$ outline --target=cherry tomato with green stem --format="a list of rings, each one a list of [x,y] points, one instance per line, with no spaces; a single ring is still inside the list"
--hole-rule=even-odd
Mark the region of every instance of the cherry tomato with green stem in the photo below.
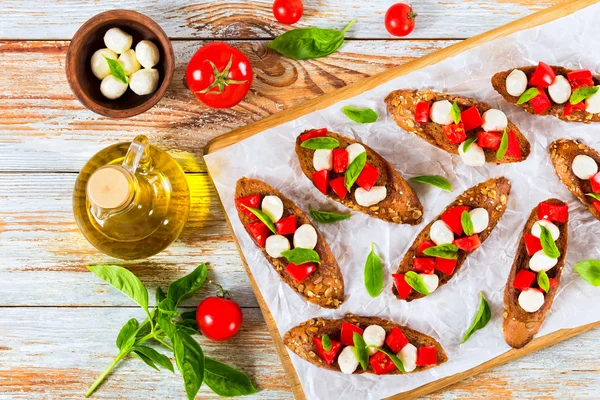
[[[196,320],[199,329],[202,334],[209,339],[215,341],[221,341],[229,339],[236,335],[242,325],[243,319],[242,310],[236,302],[230,299],[230,293],[220,286],[215,284],[218,288],[217,295],[205,298],[199,305],[196,312]]]
[[[275,0],[273,4],[273,13],[276,19],[280,22],[284,24],[293,24],[299,21],[303,14],[303,4],[302,0]]]
[[[412,8],[408,5],[403,3],[398,3],[391,6],[386,13],[385,20],[385,25],[388,32],[394,36],[405,36],[409,34],[413,31],[417,14],[413,12]]]

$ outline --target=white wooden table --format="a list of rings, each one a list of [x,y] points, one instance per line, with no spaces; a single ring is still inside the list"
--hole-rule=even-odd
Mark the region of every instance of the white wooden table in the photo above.
[[[73,0],[35,2],[19,0],[0,0],[0,399],[59,399],[81,398],[87,386],[117,353],[114,340],[125,320],[142,315],[129,300],[87,271],[85,265],[118,262],[98,253],[79,233],[71,213],[71,193],[77,172],[95,152],[113,143],[130,140],[141,132],[177,158],[189,174],[193,199],[191,218],[180,239],[166,251],[145,261],[124,263],[153,291],[185,274],[202,261],[210,264],[210,278],[228,287],[243,308],[245,320],[240,334],[223,345],[200,339],[207,355],[226,361],[249,374],[261,391],[254,398],[267,399],[292,398],[289,388],[202,161],[202,149],[210,138],[330,91],[556,3],[552,0],[459,0],[449,1],[419,0],[412,3],[419,16],[416,31],[406,39],[390,39],[382,23],[386,9],[395,1],[305,0],[305,14],[299,26],[315,25],[340,28],[353,18],[359,19],[341,50],[328,58],[302,62],[283,58],[264,47],[268,40],[289,28],[273,20],[270,0],[237,1],[229,0],[163,0],[95,1]],[[148,113],[126,120],[110,120],[87,111],[72,96],[63,71],[68,41],[83,22],[100,11],[127,6],[156,20],[172,39],[178,65],[172,86],[163,100]],[[430,398],[542,398],[596,398],[599,385],[597,345],[600,333],[596,330],[460,383]],[[214,39],[230,41],[249,56],[256,75],[250,96],[236,108],[220,111],[210,110],[197,101],[182,84],[186,63],[199,46]],[[136,360],[123,362],[93,396],[97,398],[181,399],[185,394],[179,377],[166,372],[154,372]],[[185,304],[193,308],[208,292],[201,292]],[[201,398],[215,398],[207,389],[201,390]]]

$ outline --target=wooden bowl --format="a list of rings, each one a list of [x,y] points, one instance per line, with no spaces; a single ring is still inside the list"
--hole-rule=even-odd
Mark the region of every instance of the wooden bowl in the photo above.
[[[81,103],[90,110],[98,114],[113,118],[126,118],[145,112],[157,103],[164,95],[171,83],[175,68],[174,53],[169,39],[166,34],[156,22],[146,16],[132,10],[111,10],[96,15],[83,24],[75,34],[70,44],[66,58],[66,75],[72,91]],[[160,54],[160,61],[155,67],[159,72],[159,82],[157,90],[152,94],[140,96],[129,89],[119,98],[112,101],[101,94],[100,87],[101,81],[93,75],[90,64],[91,57],[95,51],[106,47],[104,43],[104,35],[112,27],[118,27],[133,37],[132,49],[141,40],[150,40],[158,47]]]

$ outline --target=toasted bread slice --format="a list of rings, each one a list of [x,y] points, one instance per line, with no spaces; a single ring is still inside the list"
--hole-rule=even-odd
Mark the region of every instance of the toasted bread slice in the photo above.
[[[376,218],[389,222],[414,225],[419,224],[422,220],[423,208],[415,192],[411,187],[393,167],[390,163],[369,147],[361,143],[366,150],[368,163],[377,168],[379,175],[374,186],[385,186],[387,191],[386,199],[373,206],[367,207],[359,205],[355,199],[354,191],[349,192],[343,200],[328,187],[327,196],[353,210],[362,212]],[[302,142],[299,135],[296,141],[296,151],[302,170],[307,177],[312,180],[312,176],[316,171],[313,165],[313,150],[301,147]],[[341,148],[345,148],[351,144],[360,142],[329,131],[326,136],[338,139]],[[345,175],[330,172],[330,180]]]
[[[507,91],[506,86],[506,79],[513,69],[496,73],[491,80],[493,87],[506,101],[519,107],[531,114],[538,115],[551,115],[564,121],[571,122],[583,122],[587,123],[594,122],[600,122],[600,114],[593,114],[583,110],[574,110],[569,116],[564,116],[564,110],[567,103],[563,104],[554,103],[550,97],[548,96],[552,103],[551,107],[541,114],[536,114],[533,108],[529,102],[521,104],[517,104],[519,97],[510,95]],[[536,65],[517,68],[525,73],[529,82],[529,80],[536,69]],[[557,75],[565,75],[573,70],[558,66],[551,66]],[[593,76],[594,85],[600,85],[600,80],[597,76]]]
[[[507,179],[503,177],[490,179],[470,188],[460,195],[450,204],[445,208],[443,212],[428,224],[419,234],[403,258],[395,274],[405,274],[406,272],[413,271],[413,258],[418,257],[418,250],[421,243],[425,241],[430,241],[430,229],[434,222],[440,219],[443,214],[449,209],[458,206],[466,206],[472,208],[484,208],[488,211],[489,217],[488,227],[478,235],[482,244],[488,237],[503,215],[506,209],[511,188],[511,182]],[[441,272],[436,269],[434,272],[439,278],[439,287],[446,284],[453,276],[457,274],[470,253],[460,250],[459,249],[457,263],[452,275]],[[407,302],[424,297],[424,295],[413,290],[406,299]],[[397,289],[394,284],[391,291],[400,299]]]
[[[518,246],[517,253],[506,284],[504,296],[504,305],[505,309],[503,327],[503,331],[506,343],[514,348],[521,348],[531,341],[533,337],[539,330],[547,313],[550,309],[559,286],[562,272],[564,267],[568,241],[568,221],[564,223],[553,222],[560,229],[560,236],[555,243],[561,254],[555,267],[546,272],[548,277],[556,279],[557,285],[550,288],[546,294],[544,303],[539,310],[533,313],[529,313],[522,309],[518,302],[519,290],[513,287],[513,282],[517,273],[522,269],[529,269],[528,265],[530,257],[527,252],[524,236],[525,233],[531,233],[531,228],[538,219],[538,207],[536,206],[532,211],[526,223]],[[546,203],[561,205],[567,204],[557,199],[547,199]]]
[[[486,111],[492,108],[489,104],[472,99],[426,90],[409,90],[397,90],[392,92],[386,97],[385,102],[388,110],[397,124],[404,130],[414,134],[435,146],[451,154],[458,154],[459,145],[449,143],[444,133],[441,125],[433,122],[423,123],[415,122],[415,111],[417,103],[421,101],[432,102],[446,100],[457,103],[462,110],[475,106],[481,115]],[[522,158],[516,158],[505,156],[498,160],[496,156],[497,150],[483,149],[485,154],[486,162],[496,164],[513,163],[525,160],[530,155],[530,143],[513,122],[509,121],[507,129],[514,132],[518,140]],[[483,129],[478,128],[467,132],[467,137],[472,137]]]
[[[594,149],[577,140],[571,139],[559,139],[550,144],[549,153],[554,166],[555,171],[561,181],[588,209],[593,216],[600,220],[600,213],[593,205],[595,200],[591,197],[585,195],[588,193],[593,193],[589,180],[581,180],[573,173],[572,166],[574,158],[578,155],[586,155],[594,159],[600,166],[600,153]]]
[[[344,300],[344,280],[338,264],[324,238],[315,226],[317,234],[317,244],[314,250],[319,254],[321,262],[315,271],[299,284],[289,275],[284,271],[288,263],[284,257],[274,258],[269,256],[263,246],[259,248],[284,282],[310,302],[325,308],[337,308]],[[262,181],[243,177],[237,181],[235,199],[258,194],[262,197],[269,195],[277,196],[282,200],[284,208],[283,216],[296,215],[297,227],[306,224],[312,224],[309,218],[291,201],[274,188]],[[240,220],[249,234],[248,225],[252,220],[245,214],[238,210]]]
[[[377,317],[363,317],[350,314],[346,314],[342,319],[326,319],[318,318],[310,319],[291,329],[284,336],[284,342],[287,347],[304,360],[325,369],[336,371],[341,371],[337,359],[330,366],[319,356],[313,338],[320,338],[326,334],[333,340],[339,341],[343,321],[354,324],[363,329],[371,325],[380,325],[386,332],[386,337],[394,327],[401,329],[410,344],[416,347],[427,346],[436,346],[437,364],[423,367],[419,366],[412,372],[418,372],[429,369],[446,362],[448,358],[442,346],[432,337],[385,319]],[[375,373],[369,363],[368,369],[364,372],[359,365],[354,374],[369,373]],[[403,374],[397,369],[389,374]]]

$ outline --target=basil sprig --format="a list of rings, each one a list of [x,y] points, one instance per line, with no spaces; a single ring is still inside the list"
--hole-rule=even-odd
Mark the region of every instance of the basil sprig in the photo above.
[[[332,346],[331,340],[327,334],[324,334],[321,339],[321,343],[324,350],[327,351],[331,350]]]
[[[399,370],[404,373],[406,372],[402,363],[400,359],[394,354],[382,348],[373,345],[369,345],[366,347],[371,348],[373,348],[383,353],[388,356],[398,369]]]
[[[363,370],[367,370],[369,358],[368,349],[367,345],[362,336],[356,332],[353,332],[353,339],[354,347],[353,351]]]
[[[443,244],[435,246],[425,249],[423,252],[425,255],[447,259],[458,259],[458,247],[453,244]]]
[[[465,152],[466,153],[473,143],[474,143],[478,140],[478,136],[474,136],[470,138],[469,138],[463,142],[462,147],[463,145],[463,152]]]
[[[349,165],[345,173],[345,185],[348,191],[351,191],[352,186],[356,181],[360,175],[366,163],[366,152],[363,152],[356,157]]]
[[[274,233],[277,233],[275,225],[272,220],[270,216],[264,212],[262,210],[246,206],[247,205],[241,204],[250,211],[261,221]]]
[[[484,328],[488,323],[491,319],[491,309],[482,292],[480,292],[480,303],[478,311],[471,325],[468,329],[463,338],[461,344],[466,342],[476,331]]]
[[[556,258],[560,257],[560,252],[556,245],[551,233],[549,229],[543,225],[539,224],[541,229],[540,237],[542,248],[547,257]]]
[[[517,102],[518,105],[526,103],[532,99],[538,96],[539,92],[538,88],[533,87],[528,89],[519,97],[519,98]]]
[[[496,154],[496,158],[499,160],[503,158],[505,155],[508,149],[508,133],[506,127],[501,138],[501,142]]]
[[[458,124],[461,120],[461,112],[460,108],[456,102],[453,102],[451,109],[451,114],[455,124]]]
[[[409,180],[416,183],[426,184],[437,187],[443,190],[447,191],[452,192],[453,189],[451,184],[448,180],[441,176],[435,175],[424,175],[422,176],[418,176],[410,178]]]
[[[468,211],[464,211],[461,215],[461,224],[464,232],[466,236],[472,236],[474,233],[474,228],[471,216]]]
[[[424,283],[423,279],[414,271],[410,271],[405,274],[405,280],[409,286],[419,293],[426,295],[431,295]]]
[[[296,247],[295,249],[288,250],[281,252],[281,255],[287,259],[287,261],[296,265],[301,265],[310,262],[321,263],[320,257],[317,252],[311,249],[308,249]]]
[[[312,218],[316,221],[320,223],[326,224],[330,224],[350,218],[353,215],[349,214],[342,214],[334,212],[326,211],[322,211],[310,209],[309,212]]]
[[[594,193],[586,193],[585,195],[590,197],[596,200],[600,201],[600,194]]]
[[[582,87],[575,90],[571,95],[569,100],[570,104],[577,104],[586,99],[592,96],[597,93],[600,88],[600,86],[589,86],[585,87]]]
[[[544,270],[540,270],[537,275],[537,281],[538,285],[544,292],[548,293],[550,285],[549,280],[549,278],[547,274]]]
[[[365,264],[364,275],[364,280],[366,289],[370,296],[374,298],[378,296],[381,292],[383,288],[383,283],[384,279],[383,274],[383,266],[381,260],[375,252],[374,245],[375,244],[371,243],[371,251],[368,256]]]
[[[334,149],[339,147],[339,142],[337,139],[329,137],[321,137],[315,138],[308,139],[301,143],[301,147],[314,150],[323,149]]]
[[[354,18],[341,32],[333,29],[323,29],[314,27],[294,29],[286,32],[267,44],[268,47],[287,57],[298,60],[302,60],[313,59],[328,56],[337,50],[344,43],[344,35],[356,21]]]
[[[370,108],[358,108],[350,106],[344,106],[342,110],[345,115],[350,119],[355,122],[362,124],[375,123],[378,119],[378,115],[375,111]]]
[[[117,60],[112,59],[107,57],[103,55],[103,57],[107,62],[109,67],[110,73],[113,76],[120,81],[125,84],[128,84],[128,80],[124,70],[120,62]]]
[[[594,286],[600,286],[600,260],[587,260],[578,263],[574,266],[574,270],[587,282]]]

